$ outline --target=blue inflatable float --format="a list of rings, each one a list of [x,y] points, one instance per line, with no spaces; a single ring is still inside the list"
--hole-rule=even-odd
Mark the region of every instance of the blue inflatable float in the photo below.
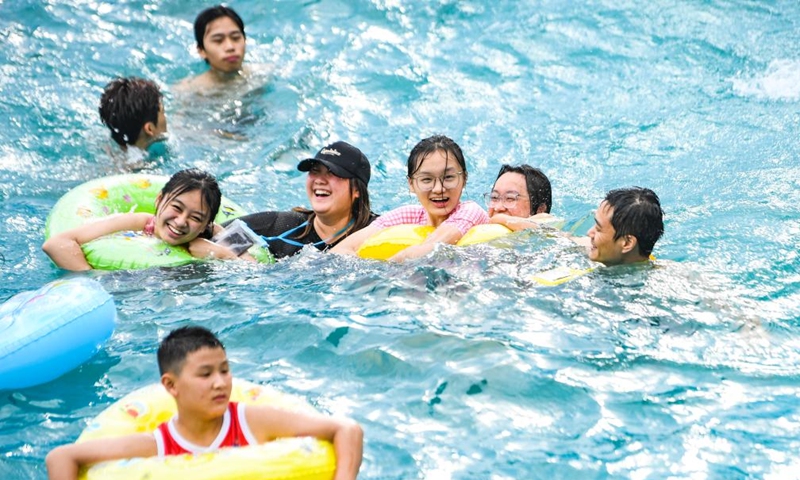
[[[37,290],[20,293],[7,300],[0,308],[0,390],[28,387],[50,381],[73,369],[89,359],[99,350],[112,333],[116,322],[116,309],[112,298],[97,281],[86,278],[77,278],[52,282]]]

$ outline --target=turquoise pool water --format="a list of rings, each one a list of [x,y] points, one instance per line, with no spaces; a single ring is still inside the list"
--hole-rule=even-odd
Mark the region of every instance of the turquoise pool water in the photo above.
[[[252,211],[305,205],[302,174],[294,169],[297,161],[330,140],[345,139],[362,148],[373,162],[372,200],[378,213],[414,200],[404,186],[404,161],[413,143],[432,133],[446,133],[462,145],[471,171],[466,196],[477,201],[504,162],[527,162],[542,168],[554,182],[554,209],[578,234],[607,189],[636,184],[658,191],[666,211],[666,235],[654,250],[662,269],[599,271],[558,287],[542,288],[530,280],[532,274],[557,265],[587,265],[580,251],[558,238],[531,232],[470,249],[442,248],[427,259],[396,266],[308,253],[273,266],[206,264],[165,270],[92,274],[114,295],[119,311],[119,327],[101,353],[79,369],[47,385],[0,393],[0,479],[45,478],[43,458],[53,446],[75,439],[89,419],[130,390],[156,381],[155,344],[168,330],[191,321],[208,325],[222,336],[238,376],[300,394],[325,412],[354,416],[367,432],[362,479],[682,478],[787,478],[797,474],[800,442],[800,206],[800,4],[790,1],[511,1],[232,1],[246,23],[249,62],[273,69],[268,81],[248,91],[188,104],[172,94],[172,84],[204,68],[193,52],[191,24],[201,5],[187,1],[123,2],[4,0],[0,10],[0,300],[63,276],[40,251],[46,214],[64,192],[88,179],[118,171],[107,152],[109,139],[95,112],[102,87],[114,74],[147,76],[163,84],[172,137],[147,170],[165,174],[193,165],[216,173],[226,194]],[[238,142],[208,134],[218,128],[238,133]]]

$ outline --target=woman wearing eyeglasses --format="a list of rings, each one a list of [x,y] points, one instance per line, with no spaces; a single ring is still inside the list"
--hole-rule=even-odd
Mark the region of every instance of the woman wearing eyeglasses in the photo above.
[[[560,221],[557,217],[550,215],[550,211],[552,203],[552,191],[550,182],[546,175],[539,169],[524,164],[518,166],[502,165],[491,192],[484,195],[489,211],[490,223],[501,224],[514,231],[530,228],[537,228],[543,225],[551,225]]]
[[[487,223],[489,219],[485,211],[475,202],[461,202],[461,196],[467,180],[467,169],[463,154],[459,146],[451,139],[445,136],[438,135],[423,139],[412,150],[408,158],[408,183],[410,190],[418,197],[419,205],[408,205],[397,208],[380,217],[367,227],[345,239],[330,251],[337,253],[354,255],[367,238],[385,228],[401,224],[428,225],[436,228],[421,244],[408,247],[393,256],[388,260],[397,262],[426,255],[439,243],[456,244],[466,232],[476,225]]]

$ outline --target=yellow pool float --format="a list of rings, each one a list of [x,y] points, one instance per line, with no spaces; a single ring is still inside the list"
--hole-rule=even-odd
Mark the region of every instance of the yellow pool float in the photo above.
[[[222,449],[216,452],[193,455],[189,454],[160,457],[136,458],[98,463],[81,472],[80,480],[167,479],[216,480],[232,479],[246,480],[330,480],[334,476],[336,462],[332,445],[328,442],[306,437],[279,439],[264,444]],[[158,426],[176,414],[175,402],[161,384],[154,384],[130,393],[106,409],[87,426],[76,443],[137,433],[153,432]],[[291,410],[313,411],[312,407],[298,398],[270,388],[234,378],[231,400],[250,405],[268,405]]]
[[[408,247],[420,244],[436,229],[432,226],[425,226],[405,224],[385,228],[368,238],[356,252],[361,258],[387,260],[395,254]],[[482,224],[474,227],[467,232],[457,244],[459,246],[464,246],[487,242],[513,232],[504,226],[496,224]]]

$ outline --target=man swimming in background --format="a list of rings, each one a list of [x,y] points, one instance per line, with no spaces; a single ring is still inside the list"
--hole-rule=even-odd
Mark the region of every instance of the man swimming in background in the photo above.
[[[194,32],[198,55],[210,66],[207,71],[195,77],[184,80],[175,86],[176,91],[204,91],[217,88],[246,77],[249,72],[247,68],[243,66],[246,50],[246,38],[244,24],[241,18],[234,10],[229,7],[218,5],[204,10],[198,15],[194,23]]]
[[[124,150],[132,146],[144,151],[152,144],[165,138],[167,131],[167,123],[162,100],[162,94],[158,86],[153,81],[134,77],[116,79],[107,84],[100,99],[99,112],[103,124],[107,126],[110,131],[112,139]]]
[[[663,212],[658,196],[650,189],[638,187],[610,190],[595,212],[595,225],[588,231],[588,241],[578,242],[587,247],[587,253],[590,260],[609,266],[642,262],[648,261],[655,244],[664,233]]]

